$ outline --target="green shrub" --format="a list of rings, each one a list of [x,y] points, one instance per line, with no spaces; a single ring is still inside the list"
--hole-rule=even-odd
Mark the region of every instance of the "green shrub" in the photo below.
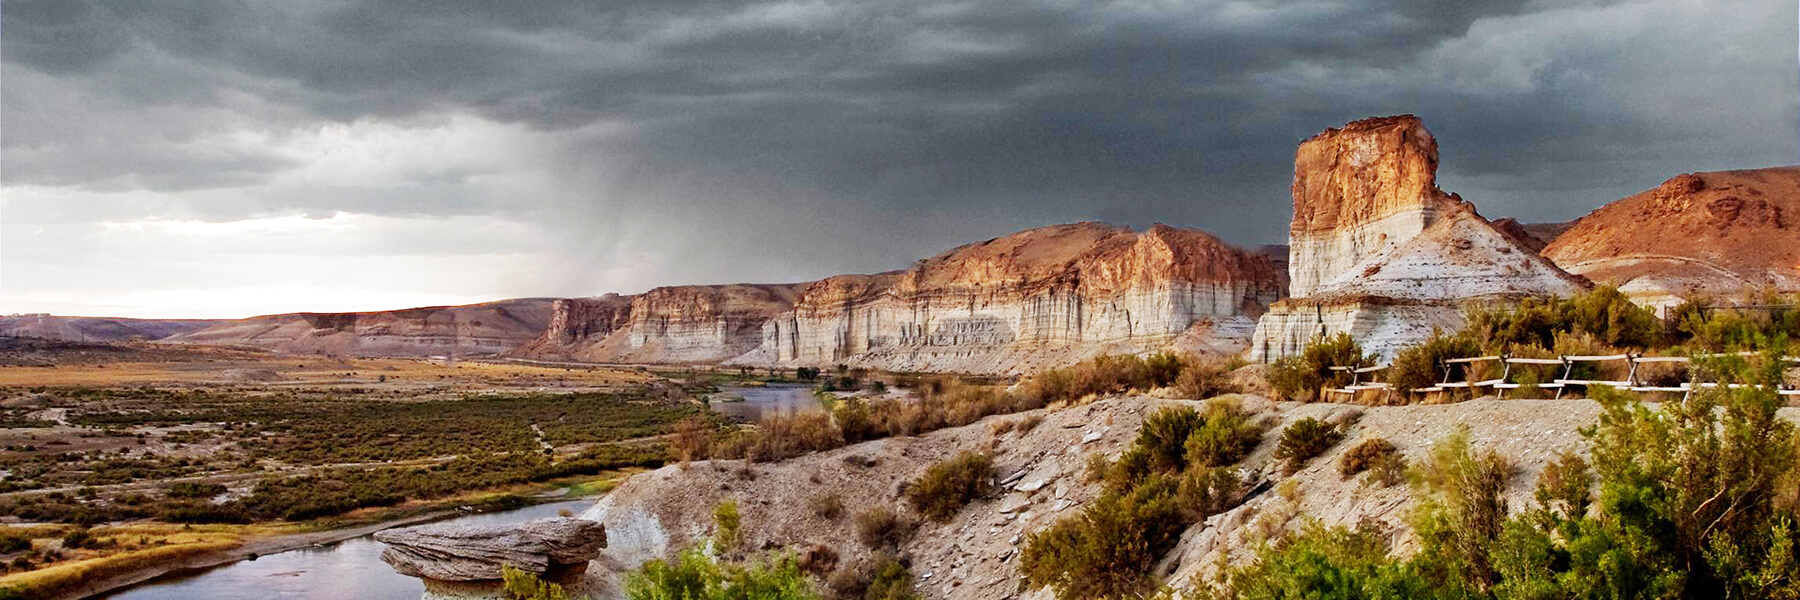
[[[827,585],[834,600],[915,600],[919,597],[913,591],[913,577],[905,561],[887,552],[879,552],[868,560],[854,565],[845,565],[832,574]]]
[[[561,585],[542,581],[536,573],[519,569],[510,565],[502,565],[503,591],[510,600],[567,600],[568,596]]]
[[[1336,386],[1347,382],[1347,374],[1329,369],[1334,366],[1366,366],[1374,362],[1372,358],[1364,354],[1359,344],[1347,333],[1340,333],[1310,344],[1299,355],[1278,359],[1270,368],[1268,379],[1279,396],[1292,400],[1310,401],[1317,398],[1320,390],[1327,385]]]
[[[855,531],[859,540],[866,546],[872,549],[893,549],[899,547],[911,538],[917,527],[916,523],[885,507],[877,507],[857,515],[854,520]]]
[[[748,449],[747,458],[754,462],[767,462],[784,460],[808,453],[840,447],[845,443],[844,437],[832,423],[830,415],[822,413],[800,413],[789,416],[776,415],[764,417],[759,424],[759,429]]]
[[[672,561],[659,559],[650,561],[625,578],[625,596],[632,600],[775,600],[817,600],[819,596],[806,575],[792,558],[785,556],[742,564],[721,564],[696,549],[689,549],[679,553]]]
[[[1186,364],[1175,379],[1173,384],[1178,393],[1185,398],[1200,400],[1240,391],[1231,382],[1231,370],[1227,364],[1209,361],[1195,361]]]
[[[918,596],[913,591],[913,577],[909,569],[900,561],[891,557],[882,557],[876,563],[863,596],[864,600],[915,600]]]
[[[1499,578],[1489,558],[1490,550],[1500,536],[1508,511],[1503,496],[1512,468],[1503,458],[1492,452],[1476,453],[1471,448],[1466,424],[1455,433],[1434,444],[1429,457],[1417,470],[1416,494],[1420,499],[1409,519],[1421,544],[1420,558],[1414,562],[1422,577],[1439,589],[1462,590],[1485,593]]]
[[[1439,598],[1408,570],[1389,557],[1386,532],[1369,522],[1352,529],[1341,526],[1328,528],[1311,521],[1298,533],[1258,547],[1254,560],[1228,569],[1217,577],[1216,585],[1200,585],[1189,600],[1343,600],[1423,598]]]
[[[1228,509],[1237,503],[1243,487],[1243,480],[1234,469],[1226,467],[1209,468],[1196,466],[1187,470],[1180,478],[1177,496],[1179,506],[1189,521],[1198,522]]]
[[[1202,415],[1204,423],[1191,434],[1184,443],[1184,454],[1187,464],[1204,467],[1217,467],[1238,463],[1261,443],[1265,429],[1262,425],[1252,421],[1250,414],[1244,411],[1235,400],[1215,399],[1207,404]]]
[[[64,535],[61,541],[63,548],[70,549],[78,549],[95,545],[98,541],[87,528],[78,528],[69,531]]]
[[[1152,475],[1128,494],[1109,490],[1074,518],[1065,519],[1030,535],[1020,558],[1020,570],[1033,587],[1050,586],[1061,600],[1135,597],[1147,593],[1155,586],[1148,572],[1159,558],[1173,547],[1187,524],[1180,507],[1175,483],[1160,475]]]
[[[1471,336],[1459,334],[1448,334],[1434,328],[1432,335],[1423,342],[1400,350],[1385,373],[1387,382],[1401,394],[1410,394],[1413,389],[1431,387],[1437,384],[1443,375],[1441,369],[1446,359],[1474,357],[1481,354],[1479,343]],[[1453,377],[1467,375],[1463,373],[1452,372]]]
[[[1145,451],[1149,469],[1164,472],[1177,472],[1186,466],[1186,444],[1190,436],[1206,422],[1196,410],[1185,407],[1164,407],[1146,416],[1140,428],[1134,446]]]
[[[1166,387],[1172,385],[1187,366],[1179,355],[1166,351],[1151,354],[1143,359],[1143,385],[1150,388]]]
[[[1343,454],[1339,461],[1340,473],[1343,479],[1348,479],[1386,460],[1397,452],[1397,448],[1390,442],[1382,438],[1371,438],[1364,441]]]
[[[723,500],[716,504],[713,511],[715,526],[714,541],[716,545],[716,550],[722,554],[738,548],[742,542],[741,519],[737,503],[731,500]]]
[[[1603,285],[1569,298],[1536,299],[1527,297],[1514,307],[1480,307],[1470,310],[1464,330],[1487,351],[1501,351],[1517,346],[1554,347],[1557,332],[1589,334],[1608,346],[1638,349],[1653,347],[1661,343],[1664,326],[1653,310],[1635,304],[1615,287]]]
[[[11,533],[0,534],[0,553],[10,553],[28,550],[32,548],[31,538]]]
[[[1284,472],[1291,475],[1304,467],[1306,462],[1328,450],[1342,440],[1344,436],[1337,428],[1315,418],[1308,417],[1295,422],[1282,431],[1275,457],[1284,460]]]
[[[990,494],[993,490],[995,467],[991,457],[981,453],[965,452],[955,457],[932,465],[923,475],[908,486],[905,495],[915,510],[929,518],[942,522],[950,520],[964,506],[973,500]]]

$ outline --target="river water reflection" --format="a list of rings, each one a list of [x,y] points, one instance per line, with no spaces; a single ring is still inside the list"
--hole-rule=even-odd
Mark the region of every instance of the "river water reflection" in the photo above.
[[[367,535],[328,545],[295,550],[193,572],[175,573],[123,590],[97,597],[112,600],[265,600],[270,599],[307,600],[419,600],[425,589],[420,579],[398,574],[379,558],[385,546]],[[465,516],[443,521],[482,525],[517,523],[556,516],[565,508],[578,514],[593,504],[593,500],[576,500],[536,505],[518,509]]]
[[[764,415],[791,415],[799,413],[821,411],[823,407],[814,393],[814,388],[806,385],[787,385],[774,384],[762,387],[722,387],[719,393],[712,395],[710,405],[713,410],[732,418],[752,423],[758,422]],[[743,401],[725,401],[726,398],[743,398]]]

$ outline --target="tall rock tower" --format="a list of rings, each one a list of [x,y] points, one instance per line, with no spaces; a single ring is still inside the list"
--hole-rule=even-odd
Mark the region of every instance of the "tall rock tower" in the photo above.
[[[1462,303],[1575,293],[1587,283],[1571,276],[1477,214],[1471,205],[1437,188],[1435,177],[1438,160],[1436,142],[1417,117],[1404,115],[1360,120],[1306,139],[1297,149],[1293,189],[1294,215],[1290,230],[1290,297],[1276,303],[1260,318],[1252,340],[1251,359],[1265,362],[1297,353],[1316,338],[1343,332],[1357,338],[1365,349],[1385,357],[1428,336],[1434,327],[1460,327]]]

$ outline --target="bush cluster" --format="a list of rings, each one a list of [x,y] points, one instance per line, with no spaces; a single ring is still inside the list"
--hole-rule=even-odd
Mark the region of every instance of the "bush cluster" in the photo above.
[[[1344,433],[1334,426],[1312,417],[1308,417],[1294,422],[1282,431],[1275,456],[1284,461],[1284,472],[1290,476],[1304,467],[1306,462],[1330,449],[1343,439]]]
[[[1317,400],[1323,387],[1343,385],[1348,379],[1348,375],[1330,368],[1334,366],[1367,366],[1374,363],[1373,358],[1365,354],[1359,344],[1347,333],[1341,333],[1308,345],[1300,355],[1285,357],[1272,364],[1269,371],[1268,379],[1276,394],[1284,399],[1304,401]]]
[[[1101,496],[1078,513],[1030,536],[1020,559],[1020,569],[1032,586],[1050,586],[1061,600],[1129,597],[1147,594],[1154,587],[1148,571],[1174,544],[1187,526],[1241,502],[1244,483],[1231,465],[1252,449],[1264,430],[1231,401],[1216,398],[1202,412],[1187,408],[1164,408],[1148,416],[1132,446],[1111,463],[1099,458],[1090,464],[1090,477],[1106,481]]]
[[[1243,365],[1237,358],[1221,362],[1212,362],[1168,352],[1159,352],[1143,357],[1132,355],[1099,356],[1070,367],[1041,371],[1019,385],[1019,395],[1040,406],[1058,401],[1075,402],[1089,396],[1102,396],[1174,386],[1186,397],[1202,399],[1234,391],[1229,385],[1229,372]]]
[[[1789,486],[1799,474],[1794,425],[1775,413],[1784,404],[1772,387],[1782,374],[1776,350],[1762,360],[1707,365],[1712,370],[1769,387],[1707,390],[1651,408],[1624,393],[1602,388],[1593,394],[1603,410],[1596,424],[1581,431],[1590,443],[1591,461],[1566,453],[1547,466],[1537,482],[1533,504],[1516,511],[1505,502],[1503,492],[1514,468],[1502,457],[1472,450],[1465,430],[1438,443],[1413,475],[1419,504],[1408,518],[1421,547],[1407,559],[1388,555],[1386,532],[1370,526],[1325,528],[1316,525],[1260,549],[1255,560],[1229,569],[1214,582],[1196,589],[1198,598],[1461,598],[1482,599],[1615,598],[1800,598],[1800,531],[1794,525],[1800,505]]]
[[[1397,452],[1397,448],[1390,442],[1383,438],[1370,438],[1353,447],[1342,456],[1339,461],[1340,474],[1345,480],[1380,464],[1384,461],[1391,460]]]
[[[854,521],[855,532],[858,538],[864,545],[872,549],[895,549],[909,540],[917,528],[917,523],[908,518],[885,507],[876,507],[855,516]]]
[[[625,595],[632,600],[751,599],[817,600],[820,596],[805,573],[791,556],[781,555],[744,563],[718,562],[696,548],[679,552],[673,559],[652,560],[625,578]]]
[[[918,479],[910,482],[906,489],[905,496],[916,512],[939,522],[949,521],[967,503],[990,494],[994,491],[995,468],[992,458],[986,454],[971,452],[963,452],[957,456],[933,465]]]

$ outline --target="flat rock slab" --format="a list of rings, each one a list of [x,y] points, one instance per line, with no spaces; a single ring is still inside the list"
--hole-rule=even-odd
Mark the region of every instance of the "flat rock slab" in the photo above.
[[[569,518],[549,518],[513,525],[468,525],[452,523],[431,524],[376,532],[374,539],[388,545],[381,558],[403,575],[446,581],[501,580],[503,564],[540,574],[562,567],[582,565],[595,558],[607,544],[606,528],[598,522]]]

